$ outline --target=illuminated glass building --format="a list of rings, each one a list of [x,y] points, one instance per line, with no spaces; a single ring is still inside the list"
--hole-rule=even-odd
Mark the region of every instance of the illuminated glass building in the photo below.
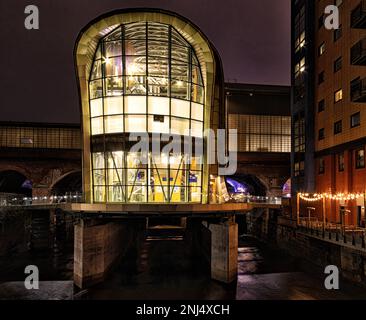
[[[220,58],[211,44],[198,28],[185,19],[172,13],[159,10],[130,10],[113,12],[98,18],[82,30],[79,36],[75,50],[75,55],[81,102],[83,134],[83,184],[87,202],[100,203],[209,203],[210,186],[214,188],[217,166],[207,164],[207,155],[195,155],[189,160],[183,151],[179,154],[162,154],[156,157],[149,154],[148,164],[142,164],[140,154],[128,151],[135,142],[129,142],[129,133],[149,133],[150,141],[153,133],[161,133],[193,137],[193,143],[205,144],[203,133],[205,129],[225,128],[225,113],[223,99],[223,76]]]

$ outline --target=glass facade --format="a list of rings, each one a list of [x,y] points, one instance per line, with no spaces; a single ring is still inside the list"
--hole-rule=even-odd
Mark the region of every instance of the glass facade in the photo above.
[[[128,152],[123,142],[127,133],[161,133],[183,135],[189,135],[197,139],[203,139],[204,121],[204,87],[200,65],[194,50],[190,44],[170,25],[150,22],[139,22],[120,25],[100,40],[94,57],[89,80],[89,98],[91,135],[93,192],[94,202],[152,202],[156,203],[187,202],[201,202],[202,174],[202,160],[194,157],[190,160],[183,155],[161,155],[160,159],[155,159],[150,153],[147,164],[142,164],[138,154]]]
[[[246,115],[233,114],[229,114],[228,119],[229,129],[238,129],[238,152],[276,152],[291,153],[291,117],[285,116]]]
[[[81,149],[81,133],[79,127],[44,127],[28,126],[0,125],[0,147],[11,148],[29,148],[52,149]]]

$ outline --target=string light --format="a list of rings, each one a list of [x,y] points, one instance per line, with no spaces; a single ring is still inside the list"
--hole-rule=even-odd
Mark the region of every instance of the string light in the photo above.
[[[317,193],[310,195],[307,193],[299,193],[299,197],[303,200],[309,202],[314,202],[319,201],[323,199],[325,199],[337,201],[349,201],[358,199],[364,197],[364,193],[338,193],[334,194],[330,193],[325,193],[319,194]]]

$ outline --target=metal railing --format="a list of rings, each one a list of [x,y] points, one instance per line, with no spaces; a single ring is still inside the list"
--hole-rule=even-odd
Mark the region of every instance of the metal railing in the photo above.
[[[28,197],[23,195],[15,194],[8,194],[0,193],[0,207],[13,206],[21,206],[44,205],[66,203],[82,203],[84,199],[83,194],[78,192],[68,192],[63,195],[45,196],[40,196]]]
[[[300,217],[298,224],[298,228],[302,231],[307,233],[330,241],[335,242],[351,245],[360,248],[365,249],[366,229],[357,226],[351,225],[347,225],[339,223],[328,222],[324,223],[316,218],[310,217]]]

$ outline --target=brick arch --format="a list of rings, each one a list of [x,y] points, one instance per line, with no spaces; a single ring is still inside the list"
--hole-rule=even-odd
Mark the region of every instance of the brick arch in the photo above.
[[[80,169],[73,169],[64,173],[52,182],[52,183],[49,187],[49,196],[51,196],[52,191],[58,183],[62,181],[64,179],[73,174],[78,173],[82,174],[82,170]]]
[[[24,167],[12,164],[0,164],[0,173],[6,171],[14,171],[19,173],[26,177],[27,179],[32,180],[32,176],[30,171],[26,168]]]

